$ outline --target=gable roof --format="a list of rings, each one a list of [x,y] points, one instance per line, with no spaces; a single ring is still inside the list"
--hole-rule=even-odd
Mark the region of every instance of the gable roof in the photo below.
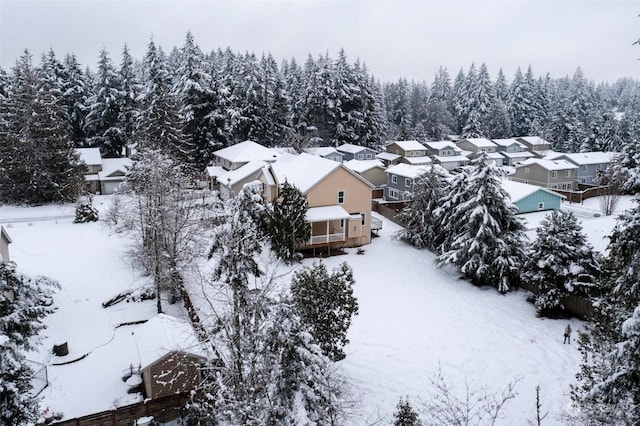
[[[247,162],[254,160],[273,161],[279,157],[280,153],[252,141],[248,140],[216,151],[215,150],[214,155],[227,160],[233,163],[243,162]]]
[[[505,138],[503,139],[492,139],[492,140],[495,144],[503,147],[507,147],[515,144],[524,149],[526,146],[519,141],[514,138]]]
[[[322,179],[341,166],[341,163],[323,158],[318,156],[305,153],[299,155],[280,159],[271,165],[271,170],[276,181],[281,184],[287,181],[295,186],[304,194],[305,194]]]
[[[80,160],[89,166],[94,165],[102,165],[102,159],[99,148],[75,148],[79,156]]]
[[[555,152],[544,157],[544,159],[555,160],[563,157],[567,159],[571,162],[578,165],[603,164],[612,162],[616,154],[613,152],[595,152],[573,153],[561,153]]]
[[[376,158],[387,161],[393,161],[397,160],[402,157],[401,156],[401,155],[388,152],[384,152],[376,154]]]
[[[428,172],[430,166],[426,166],[422,165],[420,166],[405,164],[399,164],[388,168],[386,171],[389,174],[393,174],[404,177],[411,178],[416,178]]]
[[[539,191],[543,191],[548,193],[562,198],[567,198],[563,195],[548,189],[542,187],[510,180],[502,180],[502,187],[510,196],[512,202],[515,203]]]
[[[369,148],[357,145],[346,143],[342,145],[341,145],[336,148],[337,151],[349,153],[357,153],[364,150],[372,150]]]
[[[424,145],[419,142],[415,140],[410,140],[406,141],[392,141],[387,144],[394,144],[398,146],[405,151],[420,150],[424,150],[426,149]]]
[[[206,355],[204,350],[201,345],[191,324],[186,321],[177,318],[166,314],[158,314],[145,323],[136,328],[133,332],[135,339],[141,367],[144,368],[154,363],[168,353],[175,351],[183,352],[203,357]]]
[[[132,165],[132,160],[129,158],[106,158],[102,160],[102,171],[98,172],[100,180],[109,180],[109,178],[117,177],[120,178],[129,171]]]
[[[253,160],[234,170],[228,171],[222,174],[217,177],[219,183],[223,185],[227,185],[232,186],[254,173],[266,167],[267,166],[267,162],[259,160]]]
[[[430,164],[432,161],[431,157],[427,156],[410,156],[408,157],[403,157],[403,161],[407,162],[408,164],[415,165],[419,165]]]
[[[515,166],[517,169],[525,166],[536,165],[536,164],[549,171],[556,170],[575,169],[579,167],[565,160],[548,160],[535,158],[531,158],[521,162]]]
[[[450,141],[434,141],[432,142],[425,142],[424,146],[425,145],[430,148],[434,150],[441,150],[445,148],[449,147],[455,150],[459,148],[457,146],[454,142]]]
[[[342,157],[344,153],[338,152],[335,148],[331,147],[310,147],[304,151],[310,154],[325,157],[332,155],[338,155]]]
[[[477,147],[493,147],[497,145],[490,140],[486,138],[466,138],[468,139],[463,139],[458,142],[461,142],[466,141],[473,145]]]
[[[353,159],[344,163],[343,162],[344,166],[353,171],[357,173],[362,173],[377,167],[383,169],[384,167],[382,163],[378,160],[359,160]]]
[[[521,137],[515,138],[521,141],[524,141],[533,146],[550,145],[550,143],[541,138],[537,136],[523,136],[525,137]]]
[[[207,166],[205,170],[208,176],[217,178],[227,172],[223,167],[219,166]]]

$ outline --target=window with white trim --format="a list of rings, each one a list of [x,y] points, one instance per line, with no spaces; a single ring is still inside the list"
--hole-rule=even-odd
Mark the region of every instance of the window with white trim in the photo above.
[[[340,228],[343,229],[344,227],[344,219],[340,219]]]
[[[565,173],[565,177],[571,177],[571,170],[566,170]]]
[[[373,157],[371,153],[367,153],[366,156],[367,159],[372,159]]]
[[[525,174],[529,174],[530,173],[530,169],[527,167],[523,170],[525,170]]]
[[[360,213],[361,215],[361,223],[363,227],[366,223],[366,217],[365,213]]]
[[[395,184],[397,183],[397,177],[396,175],[392,175],[391,178],[391,182]]]
[[[409,178],[405,178],[405,186],[410,188],[412,184],[412,180]]]
[[[343,204],[345,199],[345,193],[343,190],[339,190],[337,194],[337,198],[338,204]]]
[[[358,154],[357,157],[358,160],[363,160],[364,158],[364,154]]]
[[[544,202],[539,202],[538,205],[538,210],[544,210]]]
[[[398,199],[399,197],[399,192],[397,190],[389,188],[389,198],[394,199]]]
[[[583,165],[582,167],[582,171],[586,171],[588,170],[588,166],[587,165]]]
[[[551,171],[551,178],[557,178],[557,171],[553,170],[555,171]]]

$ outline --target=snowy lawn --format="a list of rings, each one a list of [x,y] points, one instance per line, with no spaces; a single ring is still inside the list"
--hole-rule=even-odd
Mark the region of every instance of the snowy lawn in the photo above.
[[[421,411],[420,400],[428,397],[429,379],[440,366],[449,383],[462,393],[465,377],[475,390],[485,385],[492,391],[500,391],[515,377],[521,378],[515,390],[520,394],[506,406],[503,425],[524,424],[535,417],[535,387],[540,384],[543,410],[550,412],[544,424],[560,424],[558,416],[569,402],[569,386],[573,381],[580,360],[576,345],[562,345],[562,332],[568,321],[575,331],[582,330],[583,322],[537,318],[534,307],[525,300],[527,294],[521,291],[501,296],[493,288],[476,288],[452,272],[436,268],[433,263],[434,256],[426,250],[418,250],[393,238],[397,226],[383,218],[384,228],[360,256],[352,249],[345,255],[324,259],[329,269],[346,260],[354,270],[360,314],[355,318],[349,333],[350,343],[346,349],[347,358],[340,363],[359,395],[362,414],[356,424],[364,424],[383,418],[389,421],[400,396],[408,396],[416,410]],[[50,206],[31,208],[0,207],[0,219],[12,237],[11,256],[23,273],[47,275],[59,281],[62,287],[56,298],[57,311],[46,320],[48,325],[41,350],[29,358],[48,364],[50,386],[42,393],[44,406],[64,413],[66,419],[111,408],[119,399],[125,404],[127,386],[119,379],[123,369],[139,359],[130,332],[136,326],[114,327],[123,322],[150,319],[155,313],[155,302],[124,303],[103,310],[100,304],[122,290],[143,285],[147,281],[126,262],[127,238],[113,232],[102,223],[72,225],[73,208]],[[616,223],[612,217],[593,217],[599,210],[597,200],[587,200],[584,205],[562,205],[575,211],[595,247],[602,251],[606,245],[604,238]],[[69,341],[70,359],[88,353],[84,360],[64,366],[51,366],[58,360],[50,354],[52,345],[61,341]],[[529,228],[534,229],[545,214],[535,213],[526,216]],[[103,211],[110,198],[106,196],[94,199],[95,205]],[[36,217],[59,217],[51,220],[22,220]],[[630,198],[626,198],[619,208],[631,206]],[[181,315],[175,306],[168,313]],[[313,259],[305,259],[304,265],[312,265]]]

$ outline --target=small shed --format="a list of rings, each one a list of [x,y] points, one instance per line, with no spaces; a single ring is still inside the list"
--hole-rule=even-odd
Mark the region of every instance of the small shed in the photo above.
[[[6,263],[10,262],[9,251],[9,245],[12,241],[9,235],[4,227],[0,225],[0,263]]]
[[[510,195],[512,203],[518,207],[519,213],[528,213],[547,210],[556,210],[560,209],[562,201],[566,196],[555,192],[548,189],[537,186],[508,180],[504,180],[502,186],[505,191]]]
[[[200,366],[206,359],[205,353],[192,326],[189,322],[164,314],[159,314],[154,317],[133,331],[138,351],[144,388],[146,397],[150,399],[187,392],[194,390],[201,380]]]

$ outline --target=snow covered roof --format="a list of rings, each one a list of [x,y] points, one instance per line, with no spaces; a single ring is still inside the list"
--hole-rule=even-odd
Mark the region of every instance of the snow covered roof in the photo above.
[[[350,214],[339,205],[328,206],[316,207],[308,208],[305,218],[307,222],[313,222],[343,219],[347,219],[350,218]]]
[[[412,165],[418,165],[429,164],[433,161],[432,160],[429,156],[420,156],[416,157],[404,157],[404,161]]]
[[[461,155],[456,155],[452,156],[434,156],[435,160],[441,163],[456,162],[468,162],[469,158],[465,156]]]
[[[77,148],[76,150],[78,154],[81,161],[88,165],[102,165],[102,159],[99,148]]]
[[[326,157],[330,155],[338,155],[342,156],[344,155],[335,149],[336,148],[330,147],[310,147],[305,150],[306,153],[323,157]]]
[[[530,158],[518,164],[515,168],[519,168],[525,166],[535,165],[535,164],[539,165],[545,169],[550,170],[556,170],[575,169],[579,167],[565,160],[549,160],[534,158]]]
[[[401,155],[388,152],[384,152],[376,154],[376,158],[387,161],[395,161],[402,157],[401,156]]]
[[[515,144],[522,148],[526,148],[527,147],[514,138],[508,138],[504,139],[492,139],[492,140],[495,144],[500,146],[505,147],[511,146]]]
[[[488,153],[483,153],[490,159],[496,159],[503,160],[504,157],[502,156],[500,152],[486,152]]]
[[[299,155],[280,159],[271,165],[271,170],[276,181],[281,184],[287,181],[296,186],[304,195],[316,184],[332,172],[341,166],[341,163],[323,158],[318,156],[305,153]]]
[[[469,139],[464,139],[458,142],[461,142],[466,141],[473,145],[477,147],[494,147],[497,145],[490,140],[486,138],[467,138]]]
[[[275,151],[257,143],[249,140],[224,148],[214,152],[215,155],[234,163],[243,162],[247,162],[254,160],[273,161],[278,158],[281,154]]]
[[[549,142],[548,142],[541,138],[537,136],[525,136],[523,137],[519,137],[516,139],[523,140],[532,146],[536,146],[549,145]]]
[[[115,180],[122,179],[122,175],[128,172],[132,165],[132,160],[129,158],[106,158],[102,160],[102,170],[98,174],[101,181]]]
[[[417,150],[424,150],[426,149],[424,145],[419,142],[415,140],[410,140],[406,141],[393,141],[389,143],[398,145],[401,149],[402,149],[406,151]]]
[[[457,145],[454,142],[450,141],[435,141],[431,142],[426,142],[423,144],[434,150],[441,150],[447,148],[457,149]]]
[[[382,168],[384,167],[381,161],[377,160],[357,160],[353,159],[344,163],[343,162],[344,166],[353,171],[358,173],[362,173],[376,167]]]
[[[342,145],[341,145],[336,148],[336,150],[340,152],[353,153],[357,153],[361,151],[369,148],[357,145],[346,143]]]
[[[132,334],[134,335],[139,356],[140,365],[144,368],[155,362],[168,353],[172,351],[179,351],[204,357],[206,355],[191,324],[186,321],[177,318],[166,314],[158,314],[145,323],[135,329]]]
[[[503,180],[502,185],[503,189],[509,194],[512,202],[514,203],[523,199],[534,193],[539,191],[543,191],[557,196],[563,198],[567,198],[563,195],[555,192],[542,187],[510,180]]]
[[[552,154],[547,154],[543,159],[555,160],[561,158],[566,158],[571,162],[578,165],[603,164],[610,163],[614,158],[616,154],[615,152],[595,152],[573,153],[560,153],[556,152]]]
[[[399,164],[388,168],[386,171],[389,174],[394,174],[400,176],[411,178],[416,178],[428,172],[430,166],[420,166],[405,164]]]
[[[221,184],[226,185],[232,186],[254,173],[267,166],[267,164],[265,161],[257,160],[253,160],[234,170],[228,171],[218,176],[218,180]]]
[[[530,158],[535,156],[535,155],[528,151],[512,152],[508,152],[500,151],[502,152],[498,152],[505,157],[510,158]]]
[[[206,167],[206,172],[209,177],[213,177],[217,178],[223,174],[227,172],[223,167],[219,166],[210,166]]]
[[[9,235],[4,226],[0,226],[0,237],[8,243],[12,243],[12,240]]]

